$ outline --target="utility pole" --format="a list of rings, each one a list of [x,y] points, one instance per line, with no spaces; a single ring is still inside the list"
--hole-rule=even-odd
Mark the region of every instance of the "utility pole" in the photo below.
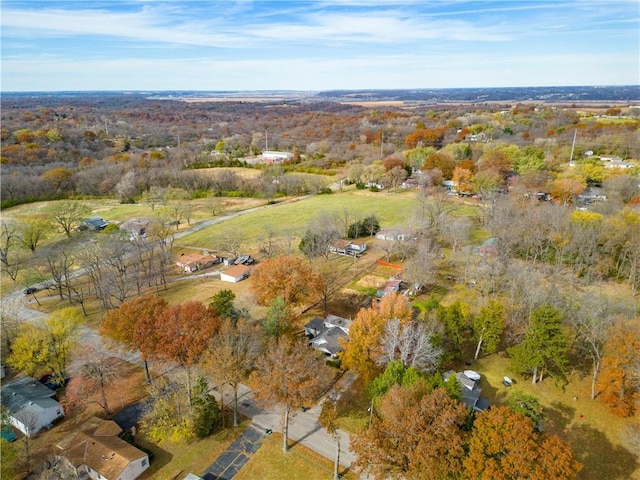
[[[269,150],[268,149],[268,130],[265,130],[265,151]]]

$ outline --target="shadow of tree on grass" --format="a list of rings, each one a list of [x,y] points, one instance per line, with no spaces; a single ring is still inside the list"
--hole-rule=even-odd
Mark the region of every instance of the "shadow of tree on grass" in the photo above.
[[[576,409],[560,402],[553,402],[550,407],[546,407],[544,410],[544,416],[543,425],[545,426],[545,430],[549,430],[553,431],[562,432],[566,431],[567,427],[574,417]]]
[[[571,427],[568,432],[569,436],[572,440],[572,448],[576,459],[583,464],[583,469],[577,478],[584,479],[591,479],[626,480],[631,478],[635,470],[639,467],[638,458],[622,446],[612,444],[603,433],[586,424],[579,424]]]

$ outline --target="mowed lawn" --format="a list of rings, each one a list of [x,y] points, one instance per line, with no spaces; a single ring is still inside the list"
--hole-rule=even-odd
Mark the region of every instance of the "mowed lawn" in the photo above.
[[[265,439],[258,451],[250,457],[247,463],[233,479],[240,480],[252,480],[256,479],[267,480],[331,480],[333,476],[333,462],[319,455],[301,444],[297,444],[290,448],[286,455],[282,450],[282,434],[274,433]],[[343,479],[354,480],[358,478],[353,472],[344,472],[344,467],[340,466],[340,473]]]
[[[508,369],[508,360],[504,354],[494,354],[479,359],[472,368],[483,375],[481,380],[482,394],[493,404],[505,404],[510,391],[520,390],[539,399],[544,409],[543,429],[547,432],[556,434],[570,444],[575,456],[583,465],[583,469],[578,476],[578,480],[617,480],[640,479],[640,452],[634,452],[624,447],[621,432],[631,420],[613,416],[601,402],[590,400],[590,378],[588,374],[583,376],[575,372],[568,377],[569,383],[564,387],[552,378],[546,378],[543,382],[533,385],[529,379],[513,375]],[[515,386],[508,388],[504,387],[501,382],[505,375],[515,379]]]
[[[215,243],[215,235],[219,232],[225,230],[240,232],[248,244],[254,243],[271,231],[277,236],[282,236],[286,233],[299,235],[309,223],[323,213],[343,219],[346,213],[349,223],[373,214],[377,216],[383,229],[405,224],[409,222],[415,202],[415,191],[394,193],[351,190],[345,192],[326,195],[317,195],[284,204],[271,206],[226,221],[202,230],[177,241],[176,244],[188,245],[211,249]]]

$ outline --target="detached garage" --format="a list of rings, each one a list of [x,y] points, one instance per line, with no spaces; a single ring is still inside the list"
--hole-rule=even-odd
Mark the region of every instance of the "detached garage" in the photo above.
[[[220,280],[232,283],[236,283],[243,280],[249,276],[251,268],[243,265],[237,265],[231,267],[225,271],[220,273]]]

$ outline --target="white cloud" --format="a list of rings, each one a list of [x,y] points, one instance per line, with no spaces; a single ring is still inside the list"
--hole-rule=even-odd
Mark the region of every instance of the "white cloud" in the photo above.
[[[97,90],[262,90],[275,89],[312,90],[374,88],[432,88],[566,85],[585,84],[637,84],[638,61],[623,55],[576,55],[492,57],[477,58],[469,55],[433,56],[404,54],[373,58],[364,56],[341,59],[309,59],[303,58],[282,60],[262,59],[239,61],[225,61],[209,58],[190,60],[168,58],[158,62],[142,58],[74,60],[43,56],[29,61],[7,57],[3,71],[3,87],[4,91],[21,90],[87,90],[86,84]],[[582,81],[577,83],[573,74],[576,70],[580,72]],[[589,65],[599,65],[598,69],[590,69]]]

